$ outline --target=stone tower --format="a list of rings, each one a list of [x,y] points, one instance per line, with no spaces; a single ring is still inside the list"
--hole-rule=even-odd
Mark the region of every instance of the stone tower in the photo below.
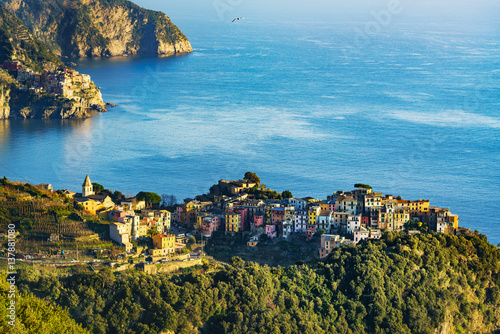
[[[82,197],[87,197],[93,195],[94,195],[93,187],[88,175],[87,174],[84,182],[82,186]]]

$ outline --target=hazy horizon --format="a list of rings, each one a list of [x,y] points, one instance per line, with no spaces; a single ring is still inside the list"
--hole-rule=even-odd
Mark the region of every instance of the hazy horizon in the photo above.
[[[378,12],[386,10],[391,6],[398,9],[396,16],[403,18],[441,19],[461,20],[462,22],[473,21],[477,18],[493,20],[500,17],[500,2],[491,0],[473,1],[443,1],[437,2],[429,1],[397,0],[353,0],[348,3],[330,0],[292,1],[277,0],[273,1],[254,0],[250,1],[242,0],[189,0],[181,2],[169,0],[131,0],[135,3],[145,8],[163,11],[172,18],[203,13],[208,19],[225,20],[231,20],[235,17],[244,16],[254,19],[281,19],[315,20],[324,21],[330,18],[346,20],[371,20],[373,11]]]

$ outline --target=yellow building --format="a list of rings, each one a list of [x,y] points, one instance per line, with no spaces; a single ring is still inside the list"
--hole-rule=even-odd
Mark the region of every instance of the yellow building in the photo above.
[[[153,236],[153,244],[154,248],[173,248],[175,245],[175,236],[172,234],[166,234],[168,235],[162,234],[158,234]]]
[[[428,200],[418,200],[414,201],[409,201],[409,209],[408,207],[411,216],[414,217],[423,216],[427,216],[429,215],[429,211],[430,201]]]
[[[452,215],[448,216],[449,223],[452,223],[454,229],[458,229],[459,218],[458,215]]]
[[[409,222],[410,218],[410,216],[408,211],[403,209],[396,209],[393,216],[394,218],[394,230],[401,230],[403,229],[405,224]]]
[[[202,213],[198,213],[195,226],[193,227],[196,229],[201,229],[202,227],[203,220],[204,218],[209,216],[213,214],[206,212],[200,212]]]
[[[79,198],[77,201],[78,204],[82,206],[84,210],[94,215],[96,215],[97,211],[104,208],[104,206],[98,201],[88,198]]]
[[[329,203],[326,201],[323,201],[319,202],[319,203],[321,210],[321,211],[325,211],[329,210]]]
[[[251,248],[253,248],[259,243],[256,241],[249,241],[248,243],[247,241],[247,246]]]
[[[199,212],[212,206],[214,204],[211,202],[202,202],[195,200],[193,200],[183,204],[183,207],[181,212],[180,221],[181,224],[185,224],[193,227],[197,224],[198,220],[197,221],[197,216]]]
[[[96,214],[101,218],[107,221],[109,212],[113,211],[114,208],[102,208],[97,210],[96,209]]]
[[[274,203],[267,205],[264,207],[265,217],[264,215],[265,220],[265,224],[272,224],[272,209],[278,207],[280,207],[280,204]]]
[[[308,224],[311,225],[315,225],[317,220],[317,216],[320,214],[321,208],[320,206],[314,206],[309,209],[308,216]]]
[[[167,255],[175,252],[175,236],[172,234],[158,234],[153,236],[153,243],[154,249],[150,250],[150,254],[154,256],[156,256]]]
[[[241,215],[233,212],[227,212],[225,215],[225,231],[228,232],[237,232],[240,230],[241,226]]]
[[[394,230],[394,224],[393,220],[394,218],[394,214],[393,205],[388,203],[386,203],[384,208],[380,211],[380,217],[379,228],[383,230],[387,230],[392,231]]]

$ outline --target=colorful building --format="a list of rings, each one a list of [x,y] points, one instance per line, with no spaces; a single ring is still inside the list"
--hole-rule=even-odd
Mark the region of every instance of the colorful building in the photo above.
[[[220,216],[218,215],[211,215],[203,217],[201,224],[201,231],[204,237],[211,237],[213,233],[214,232],[219,230],[222,224],[222,220]]]
[[[153,243],[154,249],[150,249],[150,254],[154,256],[165,256],[174,253],[176,244],[175,243],[175,236],[172,234],[158,234],[153,236]]]
[[[225,229],[226,233],[230,232],[231,233],[239,232],[241,229],[241,215],[237,213],[233,212],[226,212],[225,215]]]
[[[268,224],[267,226],[266,224],[265,232],[268,237],[272,239],[276,237],[277,237],[276,225]]]

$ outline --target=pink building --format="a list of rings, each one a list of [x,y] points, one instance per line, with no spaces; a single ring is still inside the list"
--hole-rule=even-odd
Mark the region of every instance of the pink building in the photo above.
[[[308,225],[306,232],[306,237],[308,240],[312,239],[313,235],[316,233],[317,227],[314,225]]]
[[[123,219],[129,214],[127,211],[123,211],[113,210],[108,213],[108,220],[115,222],[123,221]]]
[[[284,220],[285,220],[285,208],[281,207],[276,207],[271,209],[271,222],[274,224],[282,226],[280,225],[282,225]]]
[[[201,225],[201,230],[202,234],[206,237],[210,237],[213,233],[214,232],[219,230],[221,226],[221,218],[218,216],[215,215],[211,216],[203,217]]]
[[[268,225],[270,224],[266,225],[266,235],[270,238],[272,239],[276,237],[277,236],[276,227],[275,225]]]
[[[254,215],[253,220],[253,225],[259,227],[264,225],[264,215]]]

